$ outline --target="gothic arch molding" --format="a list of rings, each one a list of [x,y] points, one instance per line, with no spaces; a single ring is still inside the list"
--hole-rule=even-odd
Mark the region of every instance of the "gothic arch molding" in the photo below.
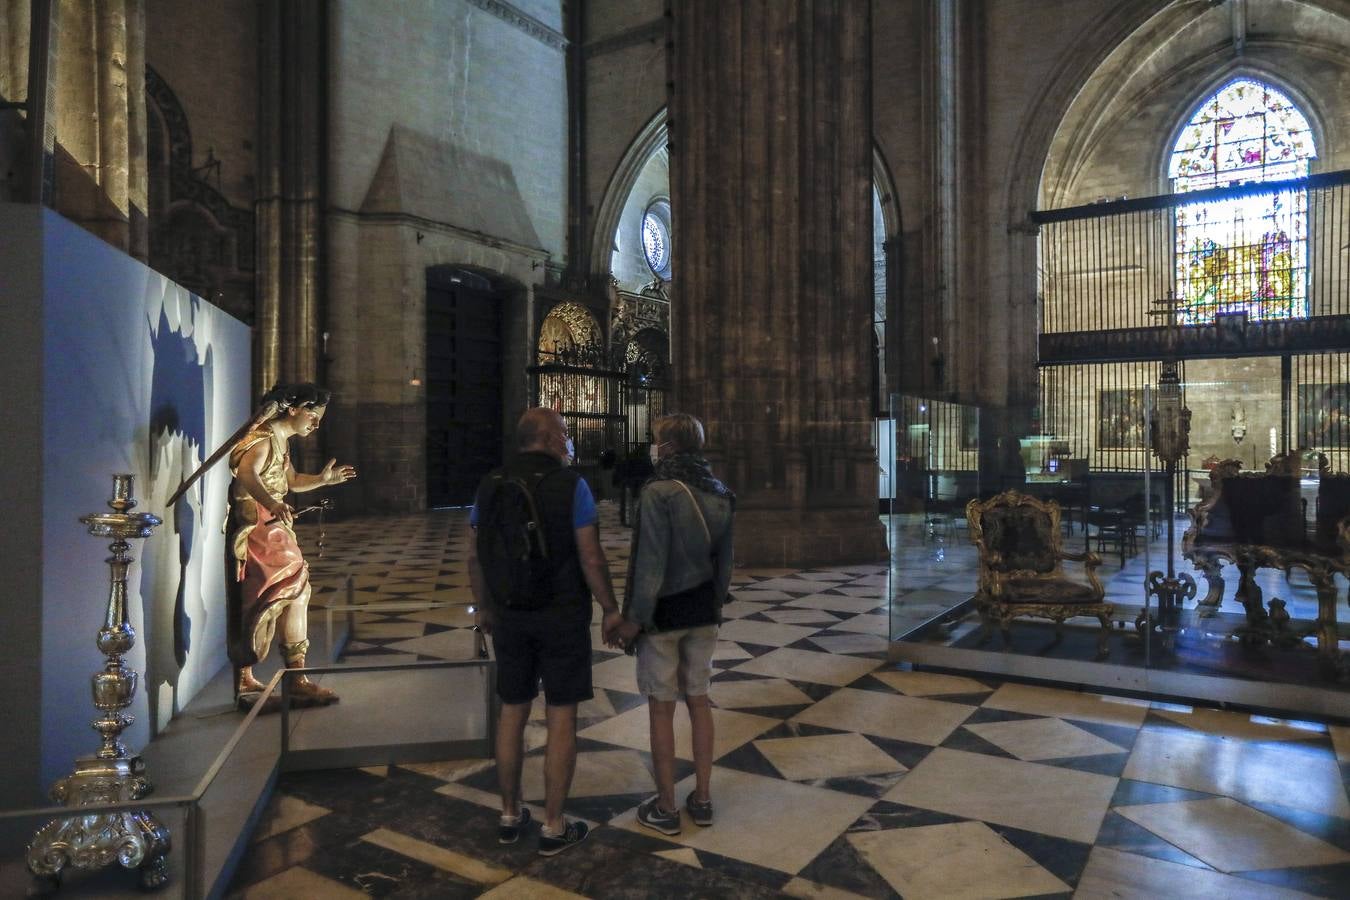
[[[1298,81],[1266,63],[1254,63],[1244,59],[1234,61],[1222,67],[1188,96],[1187,100],[1172,111],[1172,127],[1153,149],[1152,171],[1156,172],[1160,194],[1171,190],[1167,170],[1170,152],[1199,104],[1226,84],[1239,78],[1248,77],[1264,82],[1284,93],[1295,104],[1308,121],[1315,148],[1329,147],[1327,117],[1323,115],[1318,103],[1298,85]],[[1310,172],[1316,172],[1322,167],[1323,158],[1319,156],[1311,161]]]
[[[902,222],[899,198],[894,179],[880,147],[874,142],[872,156],[873,185],[879,195],[883,222],[885,226],[885,239],[889,242],[893,241],[901,235]]]
[[[149,139],[155,143],[148,154],[152,200],[150,231],[150,266],[249,323],[253,318],[255,254],[253,213],[233,206],[205,177],[206,169],[194,170],[192,136],[186,112],[174,92],[153,68],[147,65],[145,76]]]
[[[1241,54],[1227,40],[1230,26],[1222,8],[1184,4],[1154,4],[1134,10],[1118,8],[1098,34],[1110,34],[1110,40],[1084,41],[1080,51],[1067,57],[1025,120],[1009,172],[1008,214],[1010,223],[1021,223],[1032,208],[1053,208],[1085,201],[1074,193],[1076,177],[1117,137],[1110,124],[1147,117],[1167,123],[1141,153],[1151,182],[1135,194],[1165,192],[1168,182],[1160,176],[1167,150],[1194,104],[1225,82],[1241,75],[1252,75],[1284,89],[1310,118],[1319,147],[1335,147],[1334,120],[1323,113],[1309,84],[1290,62],[1291,54],[1343,65],[1345,41],[1325,38],[1328,26],[1350,37],[1350,4],[1343,0],[1277,0],[1280,6],[1299,11],[1304,21],[1295,24],[1292,15],[1274,19],[1280,26],[1247,39]],[[1157,98],[1183,84],[1188,88],[1160,113]]]
[[[1095,23],[1092,33],[1076,44],[1078,51],[1064,56],[1023,119],[1023,125],[1018,130],[1020,137],[1009,157],[1005,181],[1008,186],[1006,220],[1012,227],[1026,222],[1028,213],[1036,206],[1052,143],[1071,105],[1089,79],[1124,41],[1171,5],[1170,0],[1155,0],[1147,5],[1120,4],[1104,19]]]
[[[608,270],[613,237],[626,202],[642,169],[655,153],[665,151],[669,141],[667,109],[663,106],[640,130],[623,155],[610,180],[595,218],[590,243],[589,269],[596,275],[604,275]],[[902,226],[900,205],[894,179],[880,147],[874,143],[872,157],[873,183],[880,197],[887,241],[892,241],[900,235]]]
[[[668,142],[668,110],[663,106],[643,126],[625,151],[608,184],[593,223],[593,230],[589,244],[590,252],[587,268],[601,283],[609,269],[613,235],[618,227],[624,206],[643,168],[653,155],[666,149]]]

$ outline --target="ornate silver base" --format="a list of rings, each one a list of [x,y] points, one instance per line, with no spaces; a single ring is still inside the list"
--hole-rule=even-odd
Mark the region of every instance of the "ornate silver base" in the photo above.
[[[92,871],[116,863],[128,869],[138,869],[142,888],[160,888],[168,879],[167,855],[171,848],[170,832],[147,810],[133,811],[53,820],[38,831],[27,851],[26,862],[33,879],[30,896],[50,895],[59,885],[63,871],[71,867]],[[52,800],[73,808],[138,800],[148,795],[154,788],[144,774],[144,762],[138,757],[115,759],[85,757],[77,760],[74,773],[58,781],[51,790]]]

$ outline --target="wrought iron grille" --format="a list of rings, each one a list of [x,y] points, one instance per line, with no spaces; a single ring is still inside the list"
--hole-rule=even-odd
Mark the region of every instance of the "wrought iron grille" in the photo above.
[[[1144,387],[1157,384],[1159,362],[1166,354],[1166,324],[1150,313],[1159,298],[1177,296],[1178,345],[1186,402],[1194,414],[1190,467],[1198,472],[1218,459],[1235,458],[1257,470],[1272,454],[1298,448],[1326,454],[1334,470],[1350,467],[1350,296],[1350,172],[1334,172],[1306,178],[1036,212],[1032,218],[1040,227],[1040,432],[1066,444],[1066,452],[1096,471],[1140,471],[1150,463],[1144,436]],[[1252,211],[1270,211],[1266,220],[1246,222]],[[1222,247],[1211,238],[1217,232],[1234,238]],[[1219,223],[1211,230],[1188,228],[1195,222]]]
[[[1105,203],[1032,213],[1039,230],[1040,357],[1042,364],[1129,359],[1157,359],[1162,353],[1164,325],[1148,314],[1154,301],[1173,293],[1179,295],[1182,355],[1191,358],[1337,350],[1350,346],[1350,172],[1342,171],[1297,179]]]

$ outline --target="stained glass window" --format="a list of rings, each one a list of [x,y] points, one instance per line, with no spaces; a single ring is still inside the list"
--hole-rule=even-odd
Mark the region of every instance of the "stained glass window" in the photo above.
[[[644,215],[642,223],[642,245],[646,261],[654,274],[665,280],[669,280],[671,275],[670,232],[670,204],[664,200],[657,200],[650,205]]]
[[[1306,189],[1288,188],[1235,198],[1190,203],[1176,207],[1176,275],[1181,304],[1178,316],[1181,325],[1212,322],[1217,313],[1244,312],[1253,320],[1307,317],[1307,224]],[[1181,133],[1171,153],[1169,169],[1173,190],[1179,193],[1255,182],[1280,181],[1305,177],[1316,152],[1308,120],[1282,91],[1249,77],[1231,81],[1202,102]]]

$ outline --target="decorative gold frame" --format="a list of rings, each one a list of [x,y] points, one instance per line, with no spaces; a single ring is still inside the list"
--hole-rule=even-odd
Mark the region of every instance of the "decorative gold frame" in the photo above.
[[[1009,647],[1010,625],[1013,619],[1024,616],[1048,619],[1055,622],[1057,635],[1062,635],[1063,620],[1077,616],[1095,616],[1101,623],[1097,659],[1107,657],[1111,622],[1115,609],[1113,604],[1104,602],[1104,588],[1096,572],[1102,558],[1089,551],[1076,553],[1064,550],[1062,543],[1060,506],[1052,500],[1042,500],[1009,489],[986,501],[972,500],[967,504],[966,512],[970,536],[979,551],[979,585],[976,600],[987,633],[997,621],[1005,647]],[[1004,568],[1001,554],[985,545],[983,518],[989,510],[1008,507],[1027,507],[1047,516],[1048,532],[1042,536],[1055,561],[1053,570],[1045,572]],[[1022,598],[1015,600],[1004,599],[1006,586],[1013,578],[1043,582],[1047,585],[1074,581],[1065,575],[1061,562],[1065,560],[1084,563],[1086,578],[1094,598],[1091,602],[1068,603],[1051,600],[1042,603]]]

